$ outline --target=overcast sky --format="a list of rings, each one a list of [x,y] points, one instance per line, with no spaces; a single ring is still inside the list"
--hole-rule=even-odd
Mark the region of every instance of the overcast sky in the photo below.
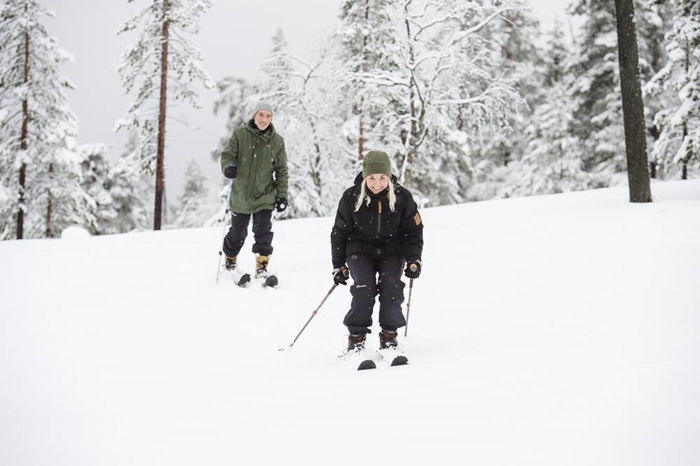
[[[56,13],[56,18],[45,20],[46,28],[56,36],[61,47],[74,55],[75,61],[65,67],[64,73],[78,88],[69,94],[69,103],[79,120],[79,143],[103,142],[113,147],[109,156],[121,155],[126,139],[125,134],[113,132],[115,121],[124,115],[133,97],[124,95],[116,70],[121,54],[129,43],[135,40],[136,34],[116,35],[118,26],[143,9],[152,0],[136,0],[130,4],[125,0],[40,0]],[[263,2],[244,0],[212,0],[213,6],[202,18],[200,33],[190,39],[202,51],[205,67],[215,81],[227,76],[237,76],[252,80],[256,77],[259,66],[270,50],[272,36],[279,27],[283,30],[292,54],[301,59],[313,59],[321,41],[338,24],[338,13],[343,0],[267,0]],[[210,154],[225,131],[226,115],[213,116],[212,105],[218,94],[213,90],[203,90],[200,94],[203,109],[196,110],[182,104],[171,111],[172,116],[188,120],[192,127],[170,121],[167,128],[168,148],[166,155],[166,187],[169,205],[173,205],[180,194],[186,164],[192,158],[197,159],[213,186],[218,185],[219,171]],[[563,16],[567,0],[531,0],[532,9],[544,26],[551,25],[556,15]],[[292,157],[294,148],[287,148]]]

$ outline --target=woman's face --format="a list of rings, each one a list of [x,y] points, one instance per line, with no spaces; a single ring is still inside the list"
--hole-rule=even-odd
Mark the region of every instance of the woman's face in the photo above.
[[[389,180],[389,176],[382,174],[373,174],[368,176],[366,182],[368,189],[374,194],[378,194],[387,188]]]

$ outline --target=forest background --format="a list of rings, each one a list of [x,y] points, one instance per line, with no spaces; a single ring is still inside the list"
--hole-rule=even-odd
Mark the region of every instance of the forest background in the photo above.
[[[94,44],[102,55],[114,54],[114,67],[99,78],[124,92],[124,107],[108,130],[119,129],[117,142],[84,141],[81,128],[98,122],[77,120],[70,99],[96,75],[83,71],[72,77],[71,57],[51,30],[53,20],[44,0],[2,0],[3,37],[0,46],[0,239],[17,238],[18,213],[22,213],[23,238],[57,237],[66,227],[78,225],[97,235],[151,229],[154,215],[157,85],[164,5],[170,8],[172,43],[164,147],[165,167],[183,166],[181,180],[169,179],[165,193],[164,228],[208,226],[221,221],[228,184],[215,170],[219,152],[232,130],[247,120],[251,103],[263,98],[275,103],[274,125],[284,135],[291,164],[290,208],[282,218],[331,215],[339,197],[357,172],[363,153],[374,147],[389,151],[401,183],[410,187],[423,207],[509,197],[575,191],[624,184],[627,180],[613,1],[579,0],[568,3],[566,18],[543,17],[525,1],[484,1],[350,0],[323,3],[323,9],[334,8],[336,20],[303,28],[318,33],[318,40],[291,48],[285,30],[248,5],[237,5],[238,14],[226,17],[209,0],[124,1],[123,17],[113,18],[115,25],[91,24],[87,13],[70,21],[89,23],[94,30],[115,30],[114,42]],[[689,0],[635,0],[636,19],[646,119],[649,168],[652,179],[696,178],[700,162],[700,7]],[[210,60],[196,41],[204,29],[211,34],[213,15],[229,27],[219,27],[218,46],[229,52],[231,60]],[[205,112],[221,122],[217,140],[183,151]],[[292,25],[319,14],[320,2],[287,14]],[[231,29],[250,27],[249,42],[231,41]],[[28,101],[32,117],[23,124],[22,104]],[[19,58],[30,57],[32,66],[22,69]],[[250,72],[250,63],[260,63],[257,73]]]

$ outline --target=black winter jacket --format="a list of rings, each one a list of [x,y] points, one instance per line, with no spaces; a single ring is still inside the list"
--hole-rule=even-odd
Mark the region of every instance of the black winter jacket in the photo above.
[[[423,224],[416,204],[410,192],[396,183],[396,178],[392,176],[396,200],[394,212],[390,212],[388,190],[374,196],[367,188],[371,201],[368,206],[365,201],[356,213],[355,206],[361,191],[362,173],[355,178],[355,184],[345,191],[339,203],[334,225],[331,232],[332,262],[335,269],[345,265],[347,256],[354,254],[366,254],[376,258],[394,255],[402,255],[407,262],[421,260],[423,243]]]

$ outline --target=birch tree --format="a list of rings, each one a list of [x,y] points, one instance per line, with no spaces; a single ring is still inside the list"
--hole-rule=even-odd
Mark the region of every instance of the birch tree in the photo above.
[[[481,126],[505,121],[505,113],[514,109],[518,96],[513,84],[499,72],[485,33],[488,23],[502,19],[503,14],[523,7],[519,2],[487,2],[450,0],[443,2],[402,0],[394,2],[364,2],[366,18],[386,16],[391,19],[381,22],[371,29],[371,36],[360,36],[365,44],[372,45],[370,49],[357,46],[348,50],[345,62],[355,66],[347,68],[345,80],[349,90],[362,89],[376,106],[371,133],[364,131],[361,138],[367,145],[384,149],[393,156],[400,182],[414,188],[419,197],[424,196],[437,202],[456,201],[454,176],[446,180],[437,175],[440,171],[453,173],[464,159],[467,135],[473,137]],[[460,113],[464,130],[459,130],[455,124]],[[361,21],[354,29],[363,32]],[[372,50],[380,50],[380,54],[371,54]]]
[[[198,21],[202,14],[212,6],[210,0],[155,0],[137,16],[121,25],[117,34],[138,31],[137,40],[124,51],[118,69],[125,92],[130,93],[135,91],[136,95],[125,116],[116,123],[116,130],[137,128],[141,139],[138,150],[142,169],[149,174],[155,174],[154,230],[160,230],[162,222],[165,184],[166,118],[169,103],[183,101],[198,108],[195,84],[202,84],[206,87],[213,87],[213,83],[202,66],[201,52],[186,39],[185,33],[193,34],[198,32]]]

